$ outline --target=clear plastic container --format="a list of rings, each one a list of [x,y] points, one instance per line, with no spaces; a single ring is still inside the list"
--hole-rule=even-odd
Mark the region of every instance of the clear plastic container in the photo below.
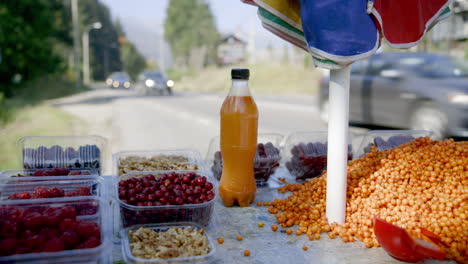
[[[11,182],[5,181],[0,182],[0,200],[6,200],[12,195],[26,192],[30,195],[32,195],[36,187],[43,187],[48,190],[54,187],[64,191],[64,197],[87,196],[101,196],[101,182],[97,179],[69,180],[47,181],[38,181],[34,179],[32,180],[27,180],[15,181]],[[89,195],[83,192],[89,189]],[[51,197],[55,199],[59,199],[62,197]],[[34,199],[32,197],[25,199]],[[15,199],[21,199],[19,197]]]
[[[74,197],[70,198],[65,198],[50,200],[51,199],[25,200],[12,200],[0,202],[0,222],[5,223],[4,219],[9,214],[10,210],[30,210],[40,212],[49,208],[57,208],[65,206],[71,206],[78,207],[93,204],[96,209],[96,213],[92,215],[77,215],[77,220],[97,223],[101,232],[101,244],[93,248],[66,250],[55,252],[25,253],[0,257],[0,263],[97,263],[103,260],[108,253],[109,245],[108,236],[109,238],[109,218],[107,205],[100,199],[96,197]],[[10,232],[10,236],[15,234]]]
[[[154,171],[150,172],[134,172],[117,177],[114,186],[114,194],[120,208],[121,227],[126,227],[139,224],[149,224],[171,222],[194,222],[205,227],[209,225],[213,212],[215,202],[218,196],[218,189],[216,181],[207,173],[199,171]],[[207,178],[207,182],[211,182],[213,185],[214,198],[207,202],[196,204],[172,205],[150,206],[137,206],[126,203],[119,198],[118,190],[120,181],[135,177],[142,177],[146,175],[154,175],[156,179],[160,178],[163,175],[170,173],[194,173],[200,176],[204,176]]]
[[[306,132],[296,132],[291,134],[285,139],[284,152],[285,160],[284,165],[292,176],[295,177],[296,181],[301,181],[320,176],[322,172],[326,169],[327,163],[327,149],[328,131],[308,131]],[[352,139],[352,134],[349,132],[348,160],[352,160],[353,156]]]
[[[70,170],[67,175],[49,176],[41,176],[44,175],[51,175],[56,173],[47,173],[53,171],[57,169],[38,170],[16,169],[12,169],[8,170],[0,171],[0,183],[5,181],[10,182],[36,181],[45,181],[74,180],[78,180],[95,179],[99,177],[97,171],[93,169],[77,170]],[[40,173],[44,171],[46,173]],[[64,173],[58,173],[61,174],[66,174]],[[33,176],[38,175],[40,176]]]
[[[200,154],[197,150],[189,149],[182,149],[178,150],[159,150],[137,151],[124,151],[113,154],[113,174],[118,175],[140,171],[152,171],[175,170],[204,170],[205,168],[204,162]],[[138,165],[143,166],[143,170],[137,167]],[[121,161],[128,158],[128,162],[123,162]]]
[[[204,228],[196,223],[187,222],[181,223],[164,223],[160,224],[140,225],[130,227],[125,229],[121,231],[121,243],[123,258],[126,263],[210,263],[214,260],[216,252],[216,248],[211,237],[207,235],[205,229],[205,235],[207,238],[210,248],[210,252],[205,255],[189,257],[166,259],[145,259],[134,256],[131,251],[130,246],[129,231],[135,231],[141,227],[148,228],[154,230],[163,231],[173,227],[199,229]]]
[[[95,169],[100,174],[103,169],[104,160],[107,143],[105,138],[98,136],[29,136],[21,138],[18,142],[18,147],[20,150],[23,167],[27,169],[67,168],[72,169]]]
[[[284,137],[280,134],[272,133],[259,133],[257,140],[257,151],[254,163],[254,173],[257,185],[259,187],[267,186],[267,183],[270,178],[275,172],[280,165],[281,157],[280,145]],[[222,158],[220,150],[220,137],[216,136],[210,142],[209,149],[205,160],[211,171],[216,179],[220,181],[223,166],[222,163]]]
[[[434,134],[430,131],[424,130],[371,130],[365,134],[357,152],[357,156],[360,157],[364,155],[369,152],[372,146],[376,146],[379,151],[393,148],[406,143],[417,138],[422,137],[430,137]]]

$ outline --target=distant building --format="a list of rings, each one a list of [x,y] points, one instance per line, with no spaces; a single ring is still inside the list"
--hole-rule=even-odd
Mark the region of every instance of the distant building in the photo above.
[[[235,34],[230,34],[221,38],[217,49],[217,63],[220,65],[224,65],[235,64],[240,63],[245,61],[247,56],[247,43],[234,35]]]
[[[442,21],[436,25],[432,31],[432,40],[435,42],[446,40],[462,41],[468,39],[468,0],[455,0],[450,7],[453,13],[452,16]]]

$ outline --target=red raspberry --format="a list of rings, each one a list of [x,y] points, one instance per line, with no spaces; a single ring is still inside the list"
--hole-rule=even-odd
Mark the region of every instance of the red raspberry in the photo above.
[[[55,176],[64,176],[68,175],[69,171],[68,169],[64,168],[56,168],[51,171],[54,177]]]
[[[22,192],[20,193],[16,193],[8,197],[8,200],[25,199],[31,199],[31,197],[30,193],[26,192]]]
[[[77,234],[73,231],[64,231],[60,237],[60,238],[64,243],[67,249],[72,249],[80,243],[80,240]]]
[[[55,173],[55,171],[51,170],[47,171],[45,171],[42,176],[56,176]]]
[[[76,247],[76,249],[80,249],[93,248],[99,246],[101,244],[100,239],[99,239],[95,237],[91,237],[84,242]]]
[[[84,239],[88,238],[92,236],[100,237],[100,231],[99,227],[96,223],[92,222],[90,222],[78,221],[76,225],[75,231],[80,237]]]
[[[59,169],[60,171],[58,175],[61,176],[65,176],[69,175],[70,171],[70,170],[66,168],[61,168],[63,169]]]
[[[39,234],[44,236],[49,239],[58,237],[61,233],[59,230],[59,229],[47,227],[41,230]]]
[[[44,212],[44,222],[46,226],[52,227],[57,226],[60,222],[62,218],[61,216],[62,212],[60,209],[51,208],[47,208]]]
[[[41,170],[36,170],[32,176],[45,176],[45,172]]]
[[[18,222],[22,220],[24,216],[27,212],[26,209],[22,208],[13,208],[9,211],[8,215],[8,219],[12,221]]]
[[[23,241],[19,241],[20,244],[21,242],[20,246],[20,247],[17,248],[15,252],[15,254],[23,254],[31,252],[31,249],[27,247],[25,247],[23,243],[22,242]]]
[[[60,224],[59,226],[60,230],[65,231],[72,231],[74,230],[76,225],[76,221],[72,219],[69,218],[65,218]]]
[[[60,211],[61,211],[61,217],[64,218],[69,218],[75,220],[77,215],[77,213],[75,207],[71,206],[63,206]]]
[[[25,246],[33,250],[42,246],[47,239],[46,236],[45,236],[41,234],[36,234],[38,235],[33,235],[25,239]]]
[[[34,199],[49,198],[49,193],[47,189],[41,186],[35,188],[33,193],[32,194],[32,198]]]
[[[15,252],[17,245],[18,244],[16,239],[14,238],[7,238],[9,239],[1,240],[0,243],[0,256],[4,256],[13,254]]]
[[[40,213],[34,212],[30,212],[32,213],[29,213],[24,217],[23,222],[24,227],[25,227],[32,230],[36,230],[42,227],[44,220],[43,222],[43,217]]]
[[[60,189],[56,187],[53,187],[48,190],[49,194],[49,197],[64,197],[64,193],[65,193],[63,189]]]
[[[8,220],[7,220],[2,223],[1,235],[3,238],[16,237],[16,235],[20,233],[21,231],[20,227],[19,222]]]
[[[68,197],[73,197],[78,196],[78,195],[77,191],[69,191],[65,193],[65,196]]]
[[[44,252],[55,252],[64,250],[65,248],[64,242],[60,239],[56,237],[53,237],[46,242],[43,249]]]
[[[80,189],[79,187],[77,191],[75,191],[79,194],[76,196],[90,196],[91,194],[90,189],[87,187],[80,187]]]
[[[23,231],[20,237],[26,239],[33,236],[35,233],[33,231],[29,230],[25,230],[24,233]]]
[[[83,205],[80,209],[78,214],[81,215],[92,215],[96,213],[98,209],[97,206],[90,204],[86,204],[88,205]]]

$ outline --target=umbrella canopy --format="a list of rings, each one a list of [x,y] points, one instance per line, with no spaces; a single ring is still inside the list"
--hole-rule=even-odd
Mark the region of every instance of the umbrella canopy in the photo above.
[[[373,55],[384,40],[393,48],[407,48],[417,45],[427,31],[439,21],[450,15],[449,5],[452,0],[241,0],[242,2],[258,6],[258,15],[264,27],[277,36],[297,46],[310,52],[316,65],[330,70],[328,138],[328,145],[326,214],[329,223],[335,222],[341,225],[345,220],[346,196],[347,137],[348,133],[350,63],[355,61],[365,59]]]

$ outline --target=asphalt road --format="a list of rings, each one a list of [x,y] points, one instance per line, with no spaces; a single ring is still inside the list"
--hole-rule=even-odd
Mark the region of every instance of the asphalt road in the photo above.
[[[198,150],[205,157],[211,139],[219,134],[219,111],[226,94],[199,94],[175,92],[174,96],[138,96],[135,92],[126,90],[111,90],[97,84],[94,91],[52,102],[57,106],[85,121],[89,124],[89,133],[101,135],[109,139],[110,152],[114,153],[118,151],[129,150],[178,149],[193,148]],[[317,99],[315,95],[253,95],[259,110],[259,133],[279,133],[285,135],[296,131],[317,130],[327,130],[327,125],[319,119]]]

